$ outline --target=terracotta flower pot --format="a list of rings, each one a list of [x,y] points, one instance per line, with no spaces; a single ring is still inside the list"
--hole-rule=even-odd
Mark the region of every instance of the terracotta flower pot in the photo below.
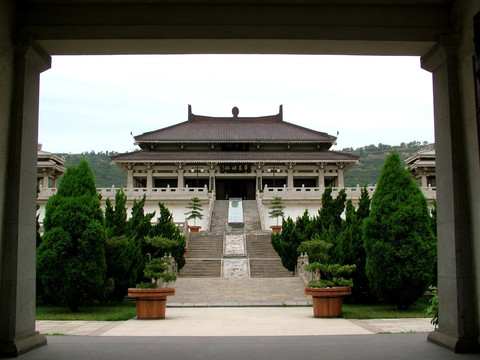
[[[282,226],[280,225],[273,225],[269,227],[271,228],[273,233],[280,233],[282,229]]]
[[[175,295],[175,289],[173,288],[144,289],[133,288],[128,288],[128,296],[136,299],[137,317],[139,319],[165,319],[167,296]]]
[[[343,297],[351,294],[351,287],[314,288],[306,287],[305,290],[305,295],[311,295],[313,300],[313,304],[314,316],[318,318],[340,317],[342,313]]]
[[[202,227],[200,226],[189,226],[189,228],[190,232],[194,233],[198,233],[200,228]]]

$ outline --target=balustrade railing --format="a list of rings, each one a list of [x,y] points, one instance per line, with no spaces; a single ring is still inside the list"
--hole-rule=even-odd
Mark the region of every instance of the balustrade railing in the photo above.
[[[197,188],[188,186],[183,188],[172,187],[168,187],[162,188],[124,188],[123,190],[128,198],[141,198],[145,194],[149,199],[176,198],[184,197],[189,199],[195,196],[201,198],[214,198],[214,193],[209,191],[207,186]],[[267,186],[257,195],[261,198],[265,198],[279,196],[285,199],[305,197],[306,198],[320,198],[325,191],[325,187],[270,187]],[[120,188],[114,187],[109,188],[99,188],[97,189],[102,199],[113,198]],[[359,199],[361,195],[361,191],[362,187],[358,186],[356,187],[344,187],[348,199]],[[58,192],[56,188],[41,188],[38,197],[41,199],[47,199]],[[427,199],[436,199],[436,187],[429,186],[420,188]],[[336,197],[342,188],[340,187],[332,187],[332,196]],[[376,188],[375,186],[370,186],[366,188],[371,198]]]
[[[208,198],[212,196],[207,187],[188,187],[180,188],[168,186],[164,188],[122,188],[127,198],[140,198],[144,195],[151,199],[173,198],[184,197],[190,199],[191,197]],[[113,186],[109,188],[97,188],[98,193],[101,195],[102,199],[110,198],[114,199],[116,192],[121,189]],[[40,199],[47,199],[58,192],[56,188],[41,188],[38,197]]]

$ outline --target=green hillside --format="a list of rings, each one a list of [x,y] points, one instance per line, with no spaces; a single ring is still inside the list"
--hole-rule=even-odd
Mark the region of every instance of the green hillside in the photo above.
[[[102,188],[110,187],[113,185],[116,187],[126,187],[126,174],[115,165],[111,163],[110,157],[119,153],[115,152],[100,152],[96,153],[93,151],[91,152],[86,152],[79,154],[56,154],[56,155],[65,159],[65,166],[78,165],[82,159],[86,159],[90,166],[95,176],[97,187]]]
[[[345,148],[341,150],[360,156],[359,163],[350,170],[345,173],[345,186],[354,186],[358,185],[362,186],[376,183],[380,175],[382,166],[387,155],[393,151],[397,151],[403,160],[411,156],[416,152],[434,147],[434,145],[426,142],[413,141],[409,143],[403,143],[397,146],[393,146],[382,144],[374,145],[370,145],[355,149],[351,148]],[[126,174],[115,165],[111,163],[110,156],[116,155],[116,152],[100,152],[96,153],[92,151],[79,154],[55,154],[65,159],[66,166],[73,165],[77,165],[82,159],[86,159],[90,165],[95,176],[97,187],[125,187],[126,185]]]
[[[397,146],[393,146],[382,144],[374,145],[370,145],[355,149],[351,148],[344,148],[342,151],[351,153],[355,155],[360,156],[359,163],[347,172],[344,175],[345,186],[349,187],[358,185],[362,186],[367,185],[372,185],[376,184],[381,172],[382,167],[387,155],[394,151],[398,152],[402,160],[404,160],[419,151],[430,149],[434,148],[434,144],[428,144],[428,142],[413,141],[409,143],[402,143]]]

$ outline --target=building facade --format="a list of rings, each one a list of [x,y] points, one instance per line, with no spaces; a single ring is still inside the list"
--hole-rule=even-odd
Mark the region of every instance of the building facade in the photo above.
[[[235,107],[232,111],[233,117],[211,117],[193,114],[189,105],[188,120],[173,126],[135,136],[135,142],[142,150],[122,154],[112,157],[112,161],[127,173],[127,188],[143,188],[149,191],[161,188],[207,188],[219,201],[233,197],[252,200],[267,187],[282,187],[293,188],[310,187],[344,187],[344,173],[358,162],[358,157],[347,153],[329,150],[335,142],[336,137],[283,121],[282,105],[277,115],[257,117],[239,117],[239,109]]]

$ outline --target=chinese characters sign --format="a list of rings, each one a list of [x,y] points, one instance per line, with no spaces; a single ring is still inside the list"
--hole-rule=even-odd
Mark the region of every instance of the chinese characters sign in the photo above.
[[[250,165],[246,164],[224,164],[220,165],[220,172],[223,173],[249,173],[250,171]]]

